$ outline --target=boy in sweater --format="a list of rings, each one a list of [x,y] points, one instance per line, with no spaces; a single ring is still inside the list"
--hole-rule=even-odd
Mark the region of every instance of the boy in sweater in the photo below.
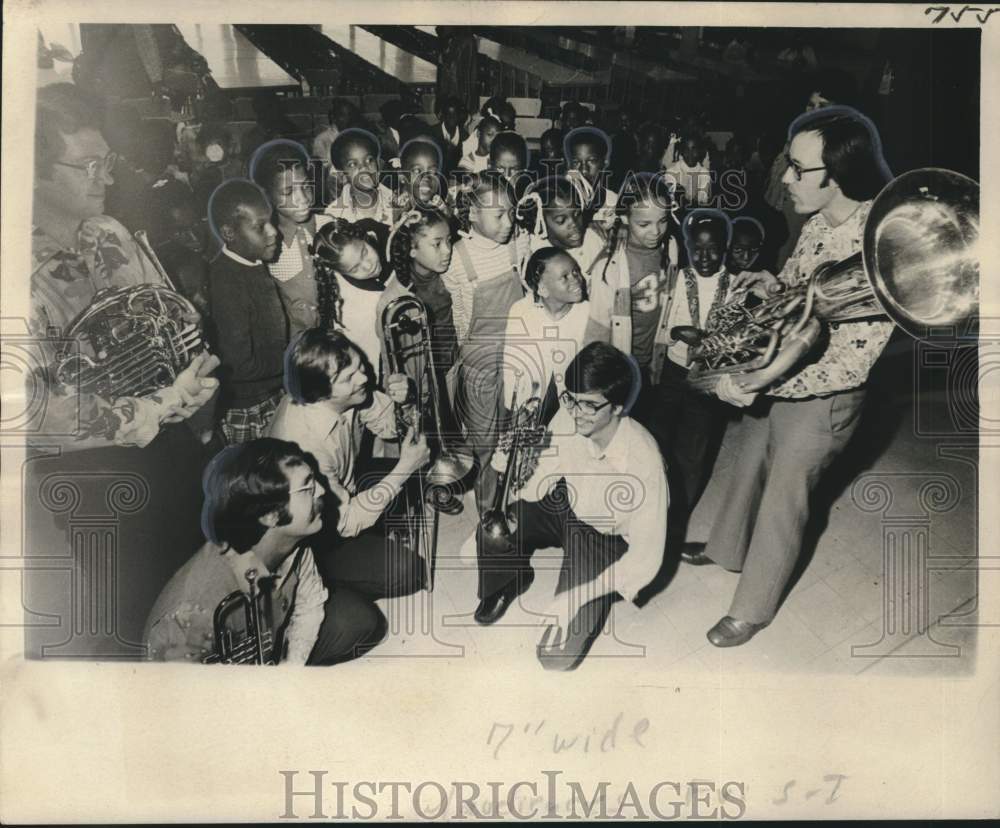
[[[277,232],[271,221],[272,209],[262,191],[253,182],[233,178],[218,187],[209,202],[209,215],[213,230],[223,243],[222,251],[212,264],[210,275],[210,296],[217,348],[222,364],[224,415],[220,426],[227,443],[241,443],[264,436],[283,393],[283,359],[288,340],[288,324],[276,282],[270,275],[265,263],[275,257],[278,240]]]

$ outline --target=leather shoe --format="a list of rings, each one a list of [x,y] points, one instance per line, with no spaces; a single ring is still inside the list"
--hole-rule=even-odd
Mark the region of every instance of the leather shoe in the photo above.
[[[529,576],[515,578],[504,587],[481,600],[474,614],[475,621],[481,625],[490,625],[500,620],[518,596],[528,589],[533,579],[533,573]]]
[[[685,543],[682,548],[680,555],[682,562],[695,566],[701,566],[715,564],[713,560],[704,554],[706,543]]]
[[[768,622],[756,624],[739,620],[727,615],[708,631],[707,637],[711,644],[717,647],[728,647],[739,646],[748,642],[759,631],[768,626]]]

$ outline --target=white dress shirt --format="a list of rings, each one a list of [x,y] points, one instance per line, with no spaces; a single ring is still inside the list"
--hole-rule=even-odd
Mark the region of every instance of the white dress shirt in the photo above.
[[[628,552],[600,576],[627,600],[634,601],[636,594],[651,581],[659,569],[664,555],[669,497],[663,461],[655,440],[644,427],[629,417],[623,417],[606,449],[601,450],[593,440],[576,433],[573,419],[562,406],[549,425],[553,443],[540,457],[538,468],[518,495],[524,500],[538,501],[544,498],[560,478],[565,478],[572,508],[575,516],[602,534],[620,536],[628,545]]]
[[[294,442],[314,456],[331,490],[340,501],[337,530],[342,537],[354,537],[375,523],[386,504],[384,494],[377,486],[357,494],[355,467],[364,427],[386,440],[397,437],[394,404],[388,396],[375,390],[371,405],[362,409],[353,408],[338,415],[324,402],[305,404],[295,403],[288,394],[281,401],[270,426],[268,436]]]

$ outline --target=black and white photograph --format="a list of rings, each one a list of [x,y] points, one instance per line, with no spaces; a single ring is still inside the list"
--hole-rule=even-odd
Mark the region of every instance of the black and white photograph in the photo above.
[[[2,417],[0,819],[12,822],[926,818],[999,816],[998,581],[996,494],[996,236],[979,224],[996,220],[998,8],[916,4],[583,2],[259,3],[4,3]]]

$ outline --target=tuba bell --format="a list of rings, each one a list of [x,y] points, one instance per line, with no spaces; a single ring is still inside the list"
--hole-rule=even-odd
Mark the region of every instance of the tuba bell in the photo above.
[[[742,390],[752,392],[768,387],[800,362],[817,341],[821,322],[829,323],[886,317],[913,338],[949,344],[962,341],[979,308],[979,184],[964,175],[937,167],[909,171],[890,182],[875,198],[865,225],[861,252],[841,261],[824,263],[817,267],[805,283],[787,289],[752,308],[743,307],[743,295],[736,296],[719,311],[714,329],[708,333],[694,328],[674,329],[671,334],[689,344],[692,366],[687,380],[702,391],[712,392],[722,375],[733,374]]]

